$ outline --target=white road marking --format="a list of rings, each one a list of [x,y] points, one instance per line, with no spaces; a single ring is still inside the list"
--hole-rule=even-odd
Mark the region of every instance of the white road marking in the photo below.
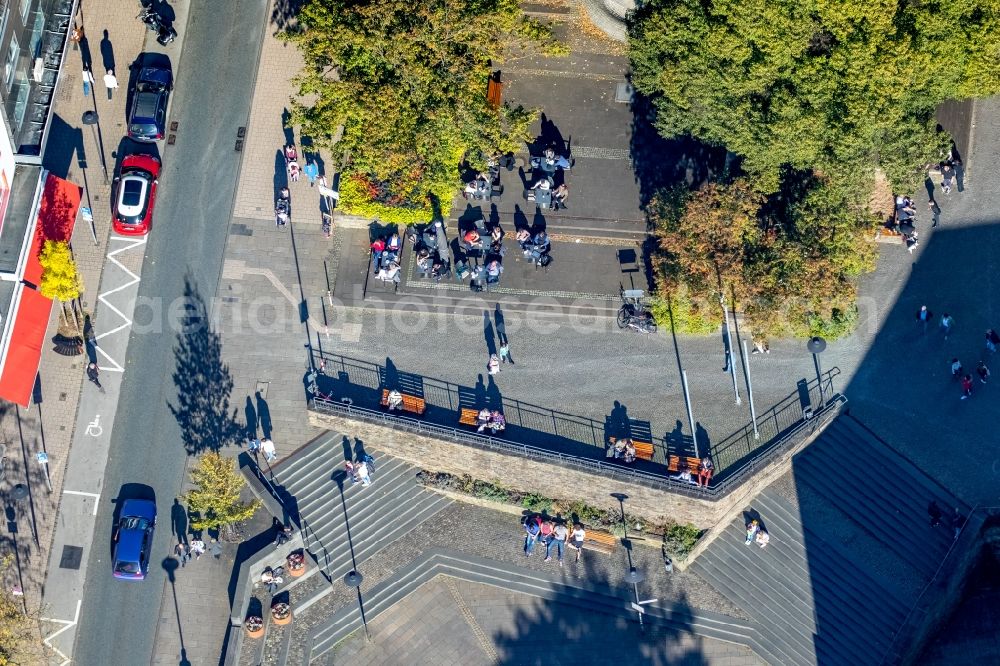
[[[132,279],[113,289],[98,294],[98,300],[122,319],[121,324],[96,336],[95,342],[128,328],[132,326],[133,320],[110,302],[107,297],[113,294],[131,287],[140,281],[140,277],[127,268],[115,257],[119,254],[146,244],[146,236],[137,239],[111,236],[108,242],[119,241],[127,243],[123,246],[106,254],[108,260],[117,266]],[[99,346],[95,345],[97,351],[109,362],[114,365],[109,367],[99,366],[100,370],[115,372],[124,372],[123,365],[109,355]]]
[[[65,666],[71,662],[70,658],[57,648],[52,645],[51,641],[67,630],[75,626],[78,622],[82,604],[82,600],[78,600],[74,617],[72,621],[41,617],[40,620],[64,625],[56,631],[43,639],[43,643],[59,655],[64,660],[59,666]]]
[[[100,495],[101,494],[82,491],[67,490],[63,489],[63,494],[75,495],[80,496],[89,497],[93,498],[95,502],[92,515],[96,516],[98,511]]]

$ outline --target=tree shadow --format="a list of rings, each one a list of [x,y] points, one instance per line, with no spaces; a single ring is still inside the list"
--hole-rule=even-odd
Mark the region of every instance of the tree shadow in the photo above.
[[[276,0],[273,4],[270,20],[276,29],[276,33],[284,31],[293,32],[297,30],[297,23],[295,19],[304,4],[304,0]]]
[[[242,429],[236,420],[237,410],[230,407],[230,395],[234,384],[227,365],[223,361],[220,335],[213,330],[205,303],[190,277],[186,277],[183,297],[184,311],[174,351],[176,365],[172,376],[177,394],[174,401],[168,401],[168,407],[179,425],[184,446],[189,455],[218,450],[238,440]]]
[[[726,173],[738,165],[731,163],[734,158],[723,147],[713,146],[688,136],[681,136],[665,140],[655,127],[656,113],[653,101],[635,92],[631,103],[632,119],[630,151],[635,179],[639,186],[641,206],[644,210],[655,193],[666,187],[683,187],[696,189],[706,181],[725,177]]]

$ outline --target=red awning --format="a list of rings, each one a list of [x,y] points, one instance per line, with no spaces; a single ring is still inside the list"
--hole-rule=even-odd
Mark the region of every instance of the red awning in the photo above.
[[[29,287],[24,287],[21,292],[11,336],[2,373],[0,377],[0,397],[27,408],[32,394],[53,301],[41,295],[41,293]]]
[[[46,180],[38,211],[38,216],[35,234],[24,271],[23,280],[32,285],[40,285],[42,268],[37,259],[45,240],[70,241],[81,199],[81,188],[72,182],[49,174]]]

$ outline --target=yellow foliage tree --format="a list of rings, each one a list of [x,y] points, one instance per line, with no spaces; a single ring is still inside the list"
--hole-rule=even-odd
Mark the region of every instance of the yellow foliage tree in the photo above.
[[[64,320],[69,320],[66,310],[66,303],[71,303],[79,297],[83,289],[70,248],[67,242],[46,240],[39,256],[39,262],[43,269],[39,291],[48,298],[59,300],[63,307]],[[76,321],[77,330],[80,326]]]
[[[186,494],[184,498],[190,510],[196,517],[192,519],[191,526],[193,530],[217,529],[228,536],[232,535],[234,525],[251,517],[260,505],[259,501],[243,502],[240,498],[241,492],[246,483],[237,470],[233,459],[225,458],[218,453],[212,452],[201,456],[195,468],[191,472],[191,478],[195,488]]]
[[[37,632],[37,618],[24,612],[23,603],[5,586],[0,586],[0,666],[12,666],[40,662],[42,658],[40,637]],[[10,555],[6,555],[0,561],[0,573],[7,573],[12,559]]]

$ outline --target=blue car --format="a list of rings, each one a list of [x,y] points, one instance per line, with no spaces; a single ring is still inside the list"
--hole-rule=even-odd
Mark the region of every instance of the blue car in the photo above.
[[[172,82],[172,72],[168,67],[142,67],[137,78],[128,126],[128,137],[140,142],[154,142],[164,137],[167,108]]]
[[[113,573],[115,578],[126,580],[143,580],[147,574],[156,520],[156,507],[154,501],[143,499],[129,499],[124,502],[114,536],[115,543]]]

